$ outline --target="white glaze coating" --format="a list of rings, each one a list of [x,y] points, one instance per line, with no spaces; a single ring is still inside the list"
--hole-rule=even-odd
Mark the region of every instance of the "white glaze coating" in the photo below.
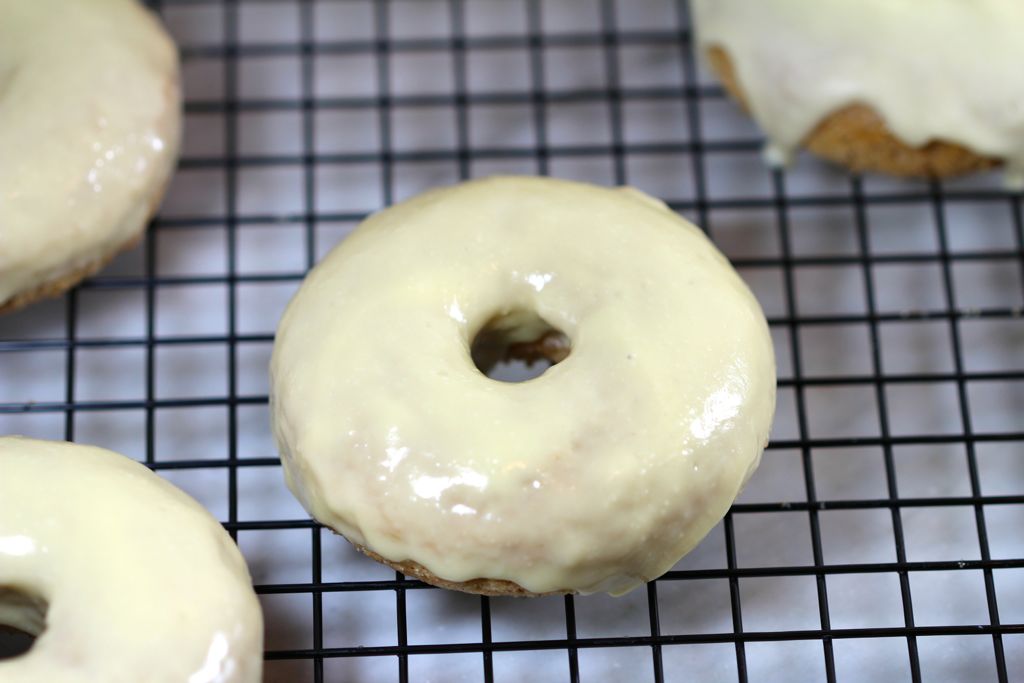
[[[176,157],[180,134],[180,103],[177,54],[174,45],[154,17],[134,0],[0,0],[0,305],[15,295],[74,272],[118,249],[142,229],[168,179]]]
[[[979,154],[1007,160],[1007,183],[1020,185],[1024,179],[1024,74],[1024,4],[1018,0],[932,0],[924,6],[917,0],[691,0],[700,48],[719,46],[728,52],[752,113],[775,146],[768,157],[784,161],[821,120],[832,112],[852,103],[866,104],[882,116],[892,134],[913,148],[937,140],[958,143]]]
[[[272,417],[289,487],[315,518],[392,561],[415,560],[443,580],[463,581],[479,577],[512,581],[531,591],[625,592],[671,568],[721,518],[756,465],[768,435],[775,398],[774,359],[766,322],[755,299],[727,262],[699,230],[641,192],[546,179],[507,177],[483,180],[428,192],[369,218],[312,271],[282,317],[272,359]],[[573,340],[569,357],[527,383],[503,383],[483,376],[470,359],[469,346],[476,333],[495,313],[531,310]]]
[[[194,500],[141,465],[121,455],[95,447],[14,437],[0,437],[0,587],[18,590],[47,600],[46,627],[27,654],[0,662],[0,680],[9,683],[244,683],[260,681],[262,665],[262,616],[241,553],[221,526]],[[0,622],[31,632],[39,630],[32,611],[16,609],[0,595]]]

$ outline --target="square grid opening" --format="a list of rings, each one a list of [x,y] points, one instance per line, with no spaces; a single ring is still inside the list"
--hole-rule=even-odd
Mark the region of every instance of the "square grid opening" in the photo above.
[[[770,170],[759,162],[760,134],[702,68],[694,51],[685,0],[587,0],[569,8],[559,0],[149,0],[180,44],[186,93],[184,155],[163,207],[141,245],[68,295],[0,319],[0,432],[96,443],[134,456],[196,497],[218,516],[246,554],[266,614],[266,681],[333,680],[770,681],[951,680],[1012,680],[1024,670],[1024,548],[1018,538],[1024,523],[1024,229],[1021,194],[1002,191],[995,176],[953,183],[861,179],[802,155],[788,170]],[[493,600],[438,591],[375,564],[308,519],[285,489],[267,423],[266,367],[277,317],[306,272],[366,214],[435,185],[496,173],[544,174],[646,189],[707,231],[752,288],[769,317],[779,368],[779,414],[761,467],[723,522],[666,576],[621,599],[586,597]]]

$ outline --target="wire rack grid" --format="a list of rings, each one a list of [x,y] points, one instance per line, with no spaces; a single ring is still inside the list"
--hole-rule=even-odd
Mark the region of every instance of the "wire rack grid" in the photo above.
[[[151,2],[180,42],[185,80],[186,139],[178,175],[143,244],[64,297],[0,319],[0,432],[93,442],[134,456],[205,503],[237,540],[247,559],[267,618],[267,681],[1024,681],[1024,221],[1021,195],[1004,192],[992,175],[939,184],[852,176],[802,156],[792,169],[769,171],[759,162],[760,136],[695,60],[685,2],[617,0],[165,0]],[[723,522],[666,576],[623,598],[487,599],[434,590],[368,561],[307,517],[285,490],[267,423],[266,367],[277,317],[307,270],[367,213],[431,186],[494,173],[536,173],[639,186],[704,227],[745,278],[768,313],[779,365],[779,413],[762,466]]]

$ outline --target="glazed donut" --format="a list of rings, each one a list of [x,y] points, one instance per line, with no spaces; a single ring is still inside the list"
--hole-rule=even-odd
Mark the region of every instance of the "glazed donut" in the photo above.
[[[947,177],[1005,164],[1007,186],[1024,187],[1024,80],[1019,73],[1024,54],[1024,4],[1014,0],[937,0],[926,6],[904,0],[691,0],[698,45],[729,92],[751,113],[770,139],[766,157],[773,163],[785,163],[799,145],[855,171],[876,171],[902,176]]]
[[[132,0],[0,0],[0,312],[13,310],[42,297],[55,296],[105,265],[116,253],[133,245],[159,204],[177,156],[181,122],[178,61],[175,46],[151,13]]]
[[[100,448],[17,437],[0,438],[0,623],[38,636],[28,653],[0,661],[0,679],[8,683],[258,683],[262,668],[262,616],[241,553],[221,526],[194,500],[135,461]]]
[[[370,217],[309,274],[280,321],[271,362],[272,421],[288,485],[311,515],[375,558],[433,585],[486,594],[623,593],[667,571],[719,521],[760,459],[775,406],[774,354],[764,316],[747,287],[703,234],[660,202],[632,189],[610,189],[554,179],[499,177],[430,191]],[[488,378],[473,361],[501,344],[512,357],[547,356],[557,363],[535,378],[516,384]]]

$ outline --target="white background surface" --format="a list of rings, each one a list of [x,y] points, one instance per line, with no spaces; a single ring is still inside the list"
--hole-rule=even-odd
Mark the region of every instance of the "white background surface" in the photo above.
[[[883,504],[829,510],[834,503],[888,498],[881,414],[898,442],[890,450],[900,499],[972,496],[964,439],[928,444],[929,437],[964,434],[934,203],[927,184],[868,177],[858,191],[875,198],[864,214],[871,264],[864,266],[850,176],[803,156],[786,175],[788,250],[783,238],[771,174],[759,162],[756,127],[714,90],[702,90],[695,125],[682,90],[687,83],[677,4],[652,1],[614,4],[620,47],[614,57],[624,95],[619,112],[606,97],[609,78],[599,2],[542,2],[538,16],[549,46],[531,51],[524,40],[527,12],[522,2],[464,2],[468,106],[462,113],[444,99],[457,87],[449,3],[426,0],[389,2],[390,54],[377,56],[374,4],[357,0],[309,2],[316,40],[330,47],[307,59],[294,47],[301,30],[300,2],[245,1],[238,4],[238,41],[250,51],[232,70],[224,61],[225,9],[217,2],[165,2],[163,16],[185,51],[186,133],[184,160],[150,237],[156,283],[152,309],[147,305],[147,246],[126,254],[75,295],[0,320],[0,432],[65,438],[65,400],[85,406],[73,415],[73,438],[144,458],[147,451],[147,399],[153,399],[152,448],[157,462],[223,460],[230,455],[228,392],[243,397],[234,414],[239,459],[276,457],[268,429],[266,365],[277,320],[306,266],[305,210],[311,207],[317,259],[351,229],[356,215],[460,176],[453,150],[466,143],[469,175],[538,172],[536,118],[545,121],[551,174],[615,184],[614,132],[621,126],[627,182],[667,200],[695,221],[702,189],[708,230],[757,294],[773,324],[781,385],[773,442],[733,517],[737,567],[809,566],[814,563],[810,515],[798,505],[808,500],[801,440],[813,471],[824,565],[897,562],[892,513]],[[1012,204],[992,175],[944,184],[953,197],[942,204],[970,427],[975,434],[1021,433],[1024,402],[1024,281]],[[821,628],[815,575],[740,577],[744,631],[814,631]],[[981,558],[973,505],[900,506],[907,562],[969,561]],[[967,568],[908,573],[917,626],[989,624],[983,571]],[[831,628],[904,627],[899,576],[893,571],[825,574]],[[396,645],[395,592],[382,590],[323,593],[324,647]],[[732,633],[729,583],[721,572],[710,578],[660,581],[657,587],[662,634]],[[409,590],[407,594],[409,644],[480,643],[480,599],[438,590]],[[312,575],[310,529],[240,530],[238,539],[258,586],[306,582]],[[925,681],[995,681],[993,642],[988,634],[917,638],[922,675]],[[845,682],[910,680],[906,639],[834,639],[836,678]],[[825,681],[822,641],[747,642],[745,656],[749,681]],[[578,637],[650,636],[647,594],[641,590],[619,599],[596,596],[575,599]],[[237,469],[238,521],[306,519],[273,464]],[[494,641],[565,638],[562,599],[490,601]],[[662,650],[666,681],[736,681],[736,650],[730,642],[666,646]],[[312,598],[300,591],[263,596],[269,650],[312,648]],[[974,444],[982,496],[1024,495],[1024,448],[1021,439]],[[583,681],[653,681],[650,647],[580,648],[579,665]],[[568,681],[565,649],[495,653],[495,681]],[[990,553],[994,559],[1024,559],[1024,504],[994,501],[983,506]],[[197,498],[222,520],[230,519],[228,469],[218,464],[159,471]],[[392,580],[394,573],[356,554],[342,539],[322,532],[323,581]],[[482,681],[482,656],[469,653],[410,656],[410,681]],[[396,681],[397,659],[381,657],[327,659],[326,681]],[[993,571],[1002,623],[1024,623],[1024,568]],[[725,569],[725,534],[721,524],[676,569]],[[883,383],[886,412],[877,404],[865,277],[874,287],[881,374],[922,378]],[[268,663],[267,681],[312,680],[310,661]],[[1003,637],[1010,680],[1024,680],[1024,634]],[[794,341],[803,377],[859,381],[794,388]],[[153,324],[152,397],[147,390],[147,326]],[[247,106],[234,117],[234,140],[224,103],[234,95]],[[295,102],[306,93],[320,100],[307,122]],[[65,344],[72,304],[74,337],[73,368]],[[688,144],[696,131],[707,150],[695,160]],[[785,258],[788,252],[795,295],[787,302]],[[231,386],[228,335],[234,332],[235,383]],[[533,82],[530,59],[543,63],[544,83]],[[311,93],[304,92],[303,65],[312,61]],[[305,152],[328,156],[309,168],[301,162]],[[383,144],[396,155],[386,168],[378,156]],[[312,123],[312,150],[304,148],[304,123]],[[472,42],[503,35],[499,49]],[[537,105],[527,94],[541,88],[549,101]],[[378,95],[396,98],[382,117]],[[764,513],[741,507],[756,503],[776,504]],[[241,167],[223,163],[233,145]],[[27,402],[43,404],[34,412],[19,412]],[[174,405],[178,399],[200,399],[201,405]],[[460,143],[459,114],[469,126]]]

